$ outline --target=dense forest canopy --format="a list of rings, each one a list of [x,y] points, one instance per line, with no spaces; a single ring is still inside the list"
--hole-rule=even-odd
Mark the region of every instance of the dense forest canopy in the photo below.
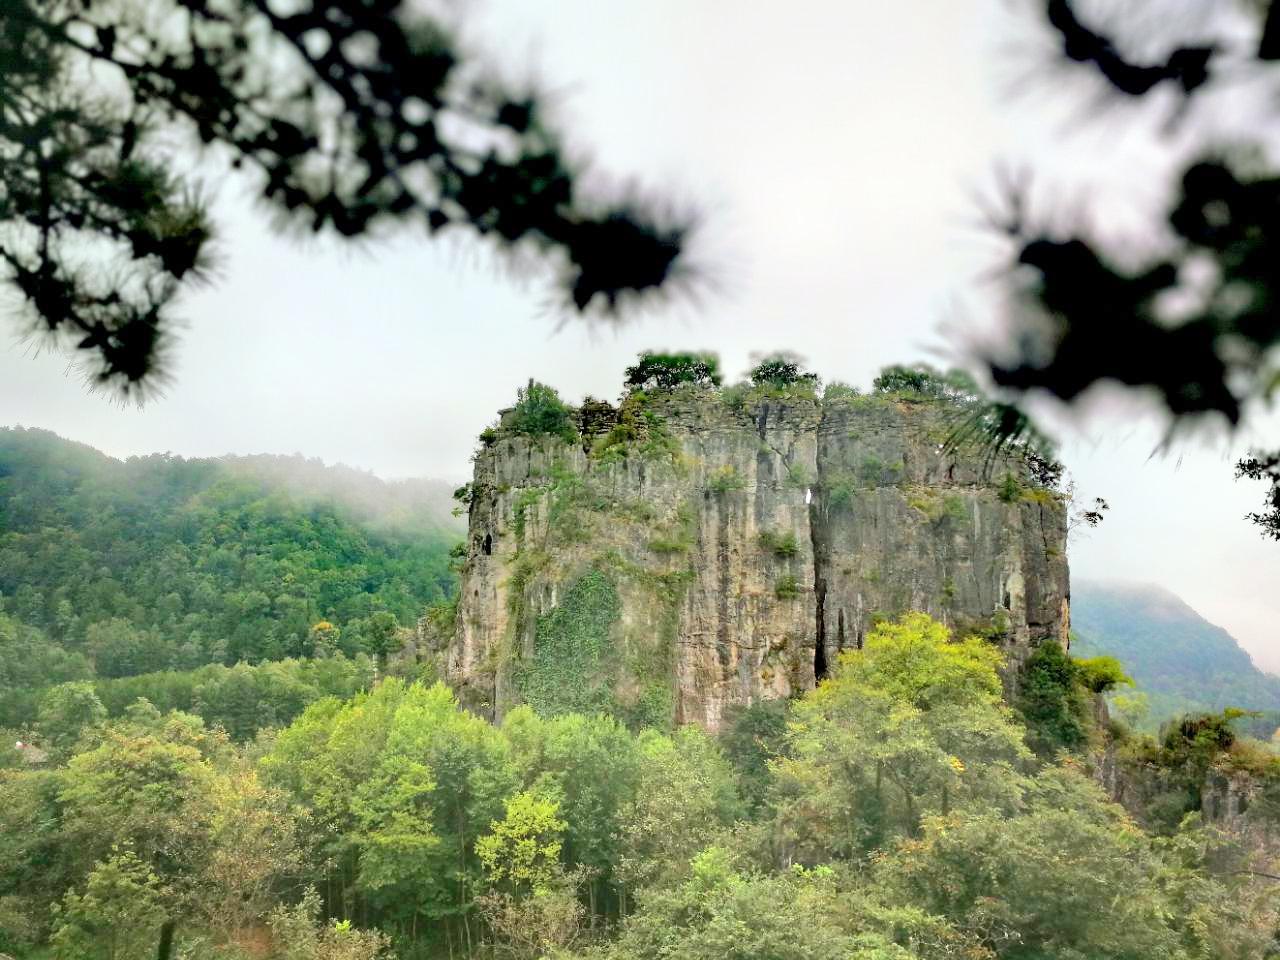
[[[1255,853],[1237,837],[1202,823],[1197,785],[1211,769],[1249,770],[1263,788],[1250,816],[1267,816],[1280,791],[1276,759],[1237,739],[1219,717],[1182,725],[1157,742],[1098,725],[1081,664],[1044,672],[1035,711],[1004,703],[999,649],[985,639],[954,637],[925,615],[883,623],[859,650],[845,651],[828,681],[790,703],[764,703],[737,711],[719,738],[695,728],[630,730],[605,714],[542,715],[522,705],[495,726],[463,710],[446,686],[388,678],[355,695],[320,699],[284,728],[239,747],[201,717],[137,700],[112,720],[87,685],[67,684],[47,698],[48,722],[61,718],[47,758],[0,755],[0,950],[33,957],[116,959],[153,955],[162,939],[199,960],[355,960],[469,957],[575,960],[850,960],[1146,960],[1240,960],[1272,956],[1280,890],[1252,875]],[[1089,774],[1090,755],[1107,739],[1147,786],[1130,812],[1111,802]],[[1054,721],[1072,717],[1076,739]]]
[[[460,537],[445,484],[425,482],[383,483],[370,475],[288,456],[189,460],[161,454],[120,462],[44,431],[0,429],[0,643],[4,649],[0,686],[5,692],[0,723],[18,723],[38,686],[58,680],[123,678],[150,672],[331,655],[384,655],[395,645],[398,631],[415,623],[430,603],[446,599],[453,585],[449,553]]]

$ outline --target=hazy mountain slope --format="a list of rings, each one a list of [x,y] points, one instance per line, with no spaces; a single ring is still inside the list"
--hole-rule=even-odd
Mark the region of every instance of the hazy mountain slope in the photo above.
[[[0,607],[9,619],[22,624],[27,649],[44,644],[87,661],[98,676],[126,676],[154,670],[312,655],[320,646],[349,653],[377,649],[389,630],[388,612],[402,625],[413,623],[427,605],[446,596],[454,583],[448,553],[461,536],[461,523],[450,514],[449,486],[437,481],[384,482],[370,474],[296,457],[192,459],[160,454],[120,461],[44,430],[0,429]]]
[[[1152,698],[1152,713],[1160,719],[1188,709],[1220,709],[1229,705],[1260,710],[1280,710],[1280,677],[1259,671],[1244,648],[1225,630],[1208,622],[1174,594],[1156,585],[1090,581],[1073,581],[1072,600],[1073,654],[1084,657],[1104,653],[1120,658],[1140,689]]]

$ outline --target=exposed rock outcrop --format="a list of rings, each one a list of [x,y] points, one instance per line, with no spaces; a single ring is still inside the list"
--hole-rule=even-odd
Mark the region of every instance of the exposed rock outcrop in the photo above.
[[[1014,658],[1045,637],[1067,643],[1069,590],[1065,507],[1059,496],[1033,483],[1026,463],[1015,455],[958,454],[943,447],[955,421],[946,403],[855,396],[825,403],[810,397],[691,388],[628,398],[619,410],[595,401],[578,412],[581,442],[515,433],[508,414],[477,455],[469,499],[469,536],[455,625],[444,655],[446,676],[473,706],[496,717],[522,700],[544,708],[606,708],[638,723],[695,722],[715,730],[730,705],[781,697],[815,686],[843,648],[858,647],[877,618],[918,609],[960,629],[983,631],[1008,646]]]

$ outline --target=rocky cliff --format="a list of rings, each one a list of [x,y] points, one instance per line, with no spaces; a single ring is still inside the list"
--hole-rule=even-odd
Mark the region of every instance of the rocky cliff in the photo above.
[[[877,618],[920,609],[961,630],[980,630],[1018,654],[1045,637],[1066,644],[1069,594],[1065,507],[1058,495],[1035,484],[1027,463],[1012,454],[993,458],[948,451],[943,442],[954,429],[954,411],[946,403],[899,396],[850,396],[824,401],[800,391],[687,388],[669,392],[634,392],[617,408],[590,400],[574,412],[578,436],[521,433],[509,412],[484,437],[468,489],[469,532],[456,619],[443,656],[447,677],[474,707],[499,718],[514,703],[529,702],[542,711],[607,709],[634,723],[698,723],[715,730],[729,706],[813,688],[844,648],[857,647]]]

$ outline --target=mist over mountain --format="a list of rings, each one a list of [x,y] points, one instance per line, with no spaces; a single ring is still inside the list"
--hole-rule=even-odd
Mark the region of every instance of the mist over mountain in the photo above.
[[[1261,671],[1231,633],[1207,621],[1172,592],[1153,584],[1087,580],[1074,581],[1072,596],[1073,654],[1084,657],[1106,654],[1119,658],[1139,690],[1149,695],[1151,720],[1160,720],[1191,710],[1220,710],[1228,706],[1267,711],[1280,710],[1280,677]]]
[[[462,535],[448,484],[432,480],[385,482],[371,474],[298,456],[266,456],[190,459],[164,454],[118,460],[44,430],[0,428],[0,724],[28,721],[43,687],[62,681],[119,679],[161,671],[189,671],[212,665],[260,664],[292,658],[384,655],[401,629],[411,626],[429,605],[450,596],[455,580],[449,554]]]

